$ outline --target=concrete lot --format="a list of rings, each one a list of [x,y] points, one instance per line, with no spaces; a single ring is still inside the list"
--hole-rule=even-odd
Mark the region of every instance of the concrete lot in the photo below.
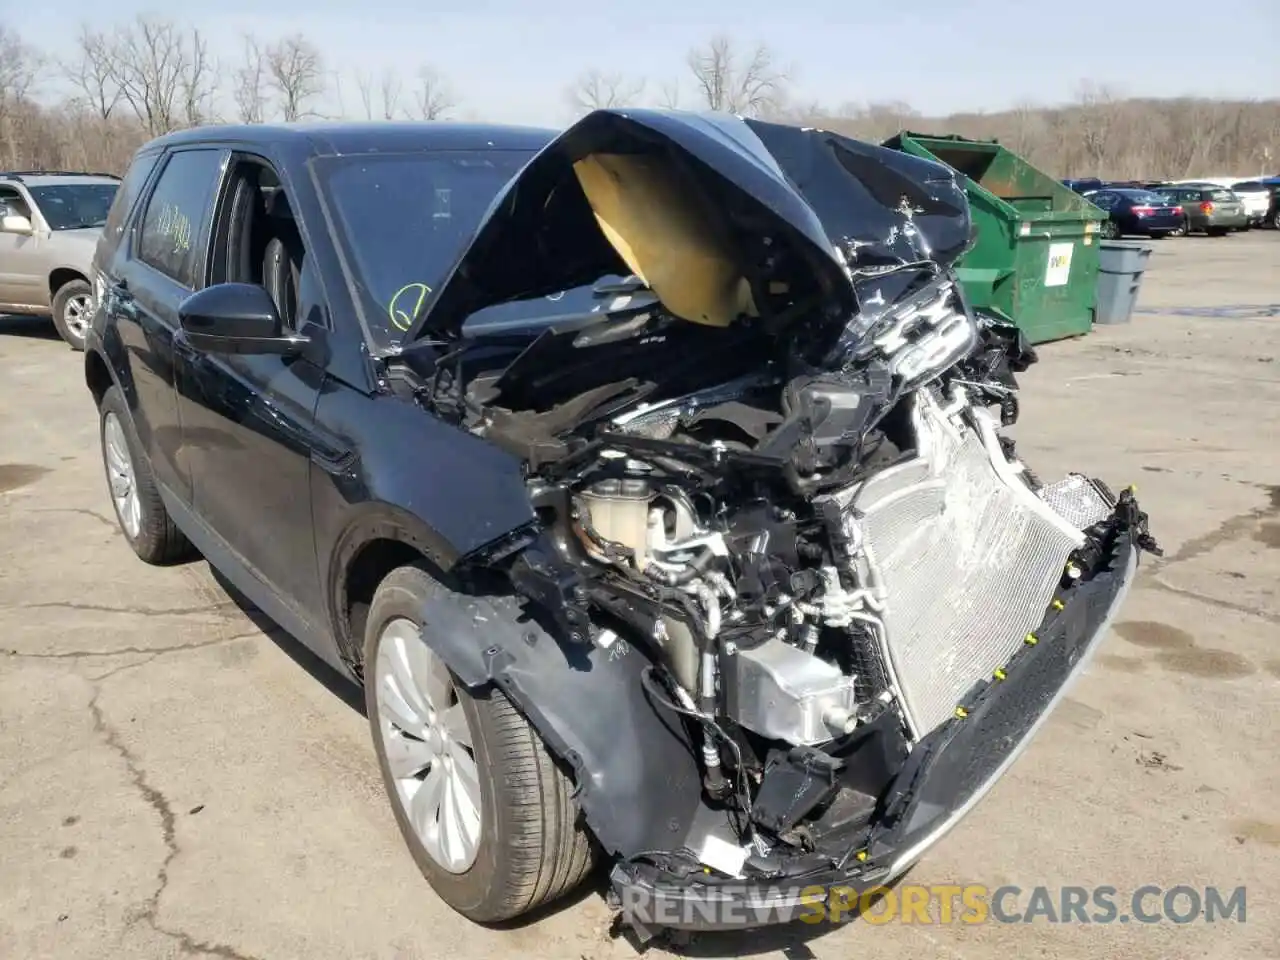
[[[0,320],[0,958],[127,958],[210,956],[231,960],[534,957],[600,960],[636,956],[632,944],[609,936],[609,910],[594,889],[523,927],[489,931],[462,921],[436,899],[403,848],[382,793],[363,715],[321,681],[324,671],[287,639],[246,617],[202,563],[157,570],[138,562],[118,534],[100,465],[96,418],[75,356],[39,322]],[[1218,240],[1191,238],[1158,242],[1135,322],[1041,349],[1042,362],[1025,375],[1020,450],[1045,477],[1073,468],[1137,486],[1167,556],[1146,566],[1105,648],[1030,750],[979,808],[917,867],[912,883],[1112,886],[1124,897],[1142,884],[1247,887],[1247,923],[889,925],[804,926],[650,946],[649,955],[857,958],[1280,958],[1280,422],[1280,234],[1255,232]]]

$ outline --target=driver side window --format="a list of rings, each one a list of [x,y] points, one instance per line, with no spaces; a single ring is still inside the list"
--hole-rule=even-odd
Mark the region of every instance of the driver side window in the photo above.
[[[285,327],[295,331],[302,322],[300,303],[304,276],[310,274],[306,246],[290,198],[274,168],[262,158],[241,156],[233,160],[227,188],[215,223],[211,283],[234,282],[263,286],[270,295]]]
[[[6,207],[9,213],[31,219],[31,211],[29,206],[18,191],[11,187],[0,187],[0,207]]]

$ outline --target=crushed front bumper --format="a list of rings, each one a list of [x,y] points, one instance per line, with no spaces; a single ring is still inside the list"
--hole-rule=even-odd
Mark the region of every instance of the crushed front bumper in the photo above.
[[[846,865],[818,872],[737,881],[705,882],[667,876],[648,863],[628,862],[616,865],[610,879],[624,921],[641,934],[660,929],[742,929],[789,922],[839,903],[847,913],[850,898],[898,879],[975,806],[1021,754],[1102,641],[1136,573],[1140,549],[1132,534],[1122,533],[1090,579],[1072,588],[1063,609],[1050,611],[1041,626],[1003,671],[1004,679],[988,683],[966,700],[963,713],[928,735],[917,745],[889,791],[889,825],[876,826],[863,849],[849,851]]]

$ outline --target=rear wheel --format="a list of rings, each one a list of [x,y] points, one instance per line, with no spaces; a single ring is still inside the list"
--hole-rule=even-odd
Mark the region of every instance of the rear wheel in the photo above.
[[[1225,236],[1229,231],[1225,228],[1218,228],[1210,227],[1205,230],[1207,236],[1214,237],[1218,237]]]
[[[1189,227],[1188,222],[1184,219],[1180,225],[1172,231],[1170,235],[1180,237],[1188,235],[1189,231]]]
[[[55,293],[52,304],[53,321],[60,337],[75,350],[83,351],[85,347],[85,340],[92,317],[93,309],[92,289],[86,280],[76,279],[63,284]]]
[[[1115,222],[1111,220],[1107,220],[1102,223],[1100,230],[1101,236],[1105,239],[1117,239],[1121,236],[1119,228]]]
[[[120,391],[113,385],[105,393],[100,405],[100,438],[104,465],[112,501],[121,531],[138,557],[151,564],[169,564],[181,561],[194,555],[194,548],[173,522],[164,505]]]
[[[424,612],[441,589],[425,569],[408,565],[391,572],[377,589],[367,617],[364,652],[366,705],[379,764],[399,829],[419,868],[439,896],[454,909],[478,923],[510,919],[560,897],[580,883],[594,863],[590,838],[580,821],[571,783],[530,725],[499,689],[468,692],[422,639]]]

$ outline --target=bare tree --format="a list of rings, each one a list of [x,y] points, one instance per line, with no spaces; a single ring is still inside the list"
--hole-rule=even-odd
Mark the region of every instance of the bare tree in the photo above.
[[[147,16],[140,16],[132,23],[119,28],[105,46],[109,78],[118,89],[120,97],[153,137],[183,125],[205,122],[207,105],[211,102],[214,91],[214,68],[208,57],[206,44],[197,31],[186,34],[172,22]]]
[[[1086,81],[1080,85],[1078,96],[1080,135],[1082,145],[1089,160],[1095,167],[1100,168],[1105,165],[1110,153],[1110,140],[1118,118],[1115,92],[1108,86]]]
[[[363,120],[374,120],[375,110],[373,77],[357,70],[355,77],[357,89],[359,94],[363,112]]]
[[[243,47],[242,61],[232,74],[233,86],[232,95],[239,120],[244,123],[262,123],[266,120],[267,102],[266,87],[269,73],[265,51],[252,35],[246,34],[242,39]]]
[[[680,108],[682,91],[679,79],[673,79],[665,82],[660,86],[658,97],[658,105],[666,109],[675,110]]]
[[[366,120],[380,119],[390,121],[402,115],[400,104],[403,87],[403,82],[396,69],[387,67],[375,83],[374,75],[357,72],[356,80]]]
[[[280,111],[285,122],[292,122],[314,115],[310,104],[324,91],[324,70],[323,59],[318,49],[300,33],[279,40],[268,48],[265,55],[270,86],[278,97]]]
[[[44,58],[39,51],[28,45],[14,32],[0,24],[0,104],[14,104],[29,97],[44,66]]]
[[[217,65],[208,54],[207,43],[197,29],[191,29],[184,67],[179,76],[179,82],[185,123],[189,126],[197,126],[213,120],[213,99],[216,93],[217,76]]]
[[[423,120],[440,120],[445,118],[449,111],[457,106],[457,102],[442,76],[431,65],[424,65],[419,68],[413,93],[414,109],[417,117]]]
[[[22,165],[22,160],[33,153],[29,141],[33,138],[32,107],[29,98],[43,68],[43,57],[16,34],[0,25],[0,152],[0,164],[10,167]]]
[[[636,104],[644,93],[646,82],[643,78],[629,78],[619,73],[605,73],[595,68],[578,77],[570,87],[567,93],[570,102],[578,111],[630,106]]]
[[[722,34],[709,41],[706,46],[689,51],[687,62],[700,98],[707,109],[757,117],[778,110],[784,102],[787,84],[787,71],[777,66],[773,53],[765,44],[759,44],[745,55],[736,50],[729,37]]]
[[[82,26],[76,42],[77,49],[73,57],[59,64],[61,73],[91,110],[102,120],[108,119],[121,99],[121,91],[113,70],[113,48],[109,38],[105,33],[91,29],[87,26]]]

